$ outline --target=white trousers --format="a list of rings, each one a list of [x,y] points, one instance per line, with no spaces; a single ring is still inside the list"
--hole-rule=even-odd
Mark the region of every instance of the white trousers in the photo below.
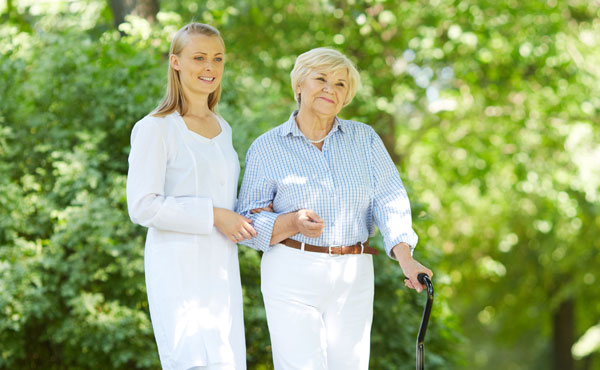
[[[205,366],[201,366],[193,367],[187,370],[236,370],[234,365],[228,364],[213,364],[211,365]]]
[[[357,255],[331,256],[324,253],[306,252],[278,244],[270,251],[263,254],[261,265],[261,286],[271,340],[275,370],[368,370],[370,342],[370,333],[373,311],[374,281],[372,255]]]

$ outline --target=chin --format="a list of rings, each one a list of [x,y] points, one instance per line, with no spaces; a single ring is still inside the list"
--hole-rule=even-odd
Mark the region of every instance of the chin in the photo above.
[[[312,109],[313,111],[314,112],[321,115],[332,116],[336,116],[339,111],[338,111],[334,109],[323,109],[315,108],[317,109]]]

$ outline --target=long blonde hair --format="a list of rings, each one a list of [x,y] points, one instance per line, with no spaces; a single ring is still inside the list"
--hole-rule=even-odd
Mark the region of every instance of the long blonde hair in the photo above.
[[[163,117],[177,110],[183,116],[187,111],[189,104],[186,100],[183,90],[178,71],[172,68],[169,62],[168,73],[168,82],[165,96],[162,101],[154,111],[152,116]],[[179,55],[189,40],[189,35],[196,35],[215,36],[219,38],[224,45],[223,39],[221,37],[219,31],[215,28],[206,24],[200,23],[190,23],[183,27],[175,33],[174,37],[171,43],[169,57],[172,55]],[[208,106],[210,110],[214,112],[214,108],[217,104],[219,100],[221,92],[221,85],[220,82],[215,91],[208,95]]]

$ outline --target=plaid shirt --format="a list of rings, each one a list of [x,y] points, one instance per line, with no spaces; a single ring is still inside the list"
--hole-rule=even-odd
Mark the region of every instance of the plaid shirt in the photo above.
[[[350,245],[365,241],[375,232],[374,224],[378,226],[383,235],[386,252],[391,256],[391,249],[400,242],[404,242],[415,248],[418,238],[412,227],[411,211],[408,197],[397,170],[378,135],[370,126],[358,122],[336,118],[332,128],[326,137],[321,151],[312,145],[297,126],[294,112],[286,122],[262,135],[252,144],[247,153],[245,173],[237,204],[236,211],[252,220],[258,236],[240,243],[258,250],[269,251],[274,221],[279,215],[303,209],[312,209],[325,221],[325,228],[318,238],[307,237],[299,233],[290,238],[295,240],[319,246]],[[273,201],[274,212],[249,213],[250,209],[266,207]]]

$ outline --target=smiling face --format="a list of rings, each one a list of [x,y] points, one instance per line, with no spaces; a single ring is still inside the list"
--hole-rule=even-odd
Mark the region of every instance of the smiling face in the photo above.
[[[209,36],[197,34],[195,35],[190,35],[187,43],[181,52],[177,55],[170,55],[170,61],[171,67],[178,72],[179,76],[185,95],[189,97],[196,95],[207,95],[215,91],[220,85],[224,67],[224,46],[222,40],[217,36]]]
[[[343,106],[349,90],[348,85],[348,70],[344,68],[333,71],[325,70],[315,70],[310,72],[303,81],[301,81],[296,89],[296,95],[300,94],[300,110],[309,110],[316,114],[322,115],[333,116],[337,115]]]

